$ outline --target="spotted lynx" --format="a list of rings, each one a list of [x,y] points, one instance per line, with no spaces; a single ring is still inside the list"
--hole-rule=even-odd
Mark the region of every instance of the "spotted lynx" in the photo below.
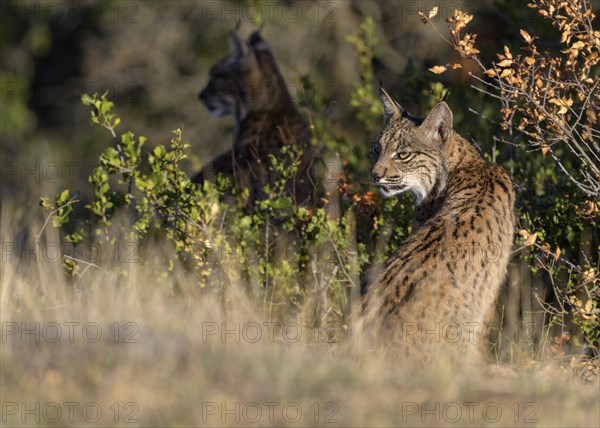
[[[309,173],[313,155],[310,146],[310,138],[308,127],[295,106],[269,46],[258,31],[251,34],[248,41],[243,40],[236,30],[229,34],[230,53],[211,68],[209,81],[199,97],[211,114],[215,117],[233,115],[236,121],[236,135],[232,149],[215,158],[209,166],[195,176],[193,181],[201,183],[211,175],[219,173],[232,178],[236,187],[247,187],[250,191],[250,201],[267,197],[263,191],[264,184],[273,182],[274,178],[269,170],[271,154],[282,160],[282,148],[295,146],[300,150],[297,159],[300,163],[299,173],[287,184],[287,190],[297,203],[303,203],[312,193],[312,186]]]
[[[476,356],[479,346],[474,346],[481,335],[486,313],[492,308],[506,274],[511,248],[514,225],[513,213],[514,193],[511,181],[502,168],[483,159],[475,147],[452,130],[453,114],[445,102],[438,103],[424,120],[411,116],[381,88],[380,93],[385,113],[385,124],[373,147],[374,162],[371,179],[385,197],[391,197],[407,191],[413,194],[416,206],[412,233],[386,262],[373,285],[367,288],[364,298],[366,319],[377,320],[377,324],[399,347],[400,352],[409,353],[419,347],[433,358],[452,357],[446,350],[458,351],[460,360],[472,350]]]

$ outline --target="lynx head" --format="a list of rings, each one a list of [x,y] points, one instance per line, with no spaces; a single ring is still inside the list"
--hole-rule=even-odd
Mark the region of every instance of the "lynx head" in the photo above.
[[[287,94],[283,80],[278,70],[268,43],[262,37],[258,31],[252,33],[248,41],[243,40],[235,29],[229,35],[229,55],[221,59],[211,68],[209,82],[199,95],[200,99],[208,109],[211,115],[218,117],[228,115],[235,115],[240,120],[250,113],[270,110],[278,101],[282,91]]]
[[[445,102],[439,102],[423,120],[410,115],[380,87],[380,96],[384,109],[384,127],[373,146],[373,158],[372,179],[384,196],[389,197],[407,191],[412,193],[417,204],[431,196],[435,196],[445,187],[447,176],[447,165],[444,149],[452,133],[452,113]]]
[[[218,117],[237,114],[236,112],[241,92],[238,84],[229,70],[230,57],[227,57],[222,59],[210,69],[210,77],[208,82],[204,89],[199,93],[199,98],[212,116]]]

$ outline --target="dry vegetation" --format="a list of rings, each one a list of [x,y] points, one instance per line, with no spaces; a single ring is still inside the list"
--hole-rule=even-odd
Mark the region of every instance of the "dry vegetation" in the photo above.
[[[325,327],[319,336],[302,328],[302,317],[283,326],[264,324],[267,320],[243,294],[228,290],[226,306],[220,305],[222,296],[198,289],[194,277],[179,269],[157,279],[156,272],[137,263],[122,263],[109,270],[92,267],[77,280],[67,281],[60,262],[53,262],[50,250],[33,253],[26,259],[5,253],[2,270],[1,309],[2,319],[1,378],[3,426],[30,426],[103,425],[152,426],[248,425],[331,426],[435,426],[479,425],[503,426],[598,426],[598,381],[586,383],[556,365],[537,364],[519,368],[516,376],[502,376],[476,371],[428,373],[416,375],[397,361],[386,361],[384,349],[363,354],[347,351],[343,343],[326,339]],[[43,221],[36,214],[5,205],[2,215],[2,235],[32,248]],[[55,229],[45,228],[45,249],[59,244]],[[148,281],[162,285],[148,288]],[[256,340],[258,325],[263,335]],[[221,307],[235,308],[224,313]],[[98,408],[103,412],[96,421]],[[32,238],[23,240],[24,232]]]

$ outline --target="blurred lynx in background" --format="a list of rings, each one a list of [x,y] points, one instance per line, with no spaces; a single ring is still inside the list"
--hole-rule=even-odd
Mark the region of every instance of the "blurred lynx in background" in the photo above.
[[[267,184],[273,184],[275,174],[269,169],[272,155],[279,160],[286,159],[283,154],[289,157],[290,162],[298,163],[298,171],[295,177],[289,178],[285,188],[297,204],[305,203],[313,192],[310,170],[313,157],[308,127],[296,108],[276,63],[270,47],[257,31],[252,33],[247,41],[243,40],[236,29],[229,36],[230,53],[211,68],[209,81],[198,97],[214,117],[233,115],[236,121],[236,134],[232,149],[216,157],[213,161],[194,177],[193,181],[200,183],[219,173],[231,178],[236,187],[244,187],[250,190],[250,202],[267,197],[262,189]]]
[[[406,355],[420,349],[419,358],[463,359],[474,350],[483,330],[486,314],[492,307],[506,275],[513,238],[514,220],[513,207],[515,198],[511,180],[502,168],[483,159],[475,147],[453,131],[453,115],[445,102],[438,103],[424,120],[412,117],[382,89],[380,93],[385,113],[385,126],[373,146],[374,163],[371,178],[387,198],[409,190],[414,196],[416,207],[412,233],[387,261],[374,284],[367,289],[365,299],[367,320],[376,320],[376,325],[384,330],[384,338],[391,340]]]

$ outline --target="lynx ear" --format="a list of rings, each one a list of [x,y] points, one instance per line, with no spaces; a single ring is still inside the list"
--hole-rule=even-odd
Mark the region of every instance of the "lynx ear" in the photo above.
[[[379,86],[379,93],[380,97],[384,110],[384,119],[386,123],[390,118],[395,117],[399,118],[403,116],[404,110],[397,102],[393,100],[391,96],[384,90],[382,86]]]
[[[442,101],[435,105],[421,125],[421,127],[425,132],[427,137],[435,144],[439,146],[443,145],[451,135],[453,123],[453,115],[450,109],[446,103]]]
[[[250,48],[246,41],[242,39],[237,30],[235,30],[230,32],[228,38],[230,54],[234,57],[240,58],[248,55]]]

